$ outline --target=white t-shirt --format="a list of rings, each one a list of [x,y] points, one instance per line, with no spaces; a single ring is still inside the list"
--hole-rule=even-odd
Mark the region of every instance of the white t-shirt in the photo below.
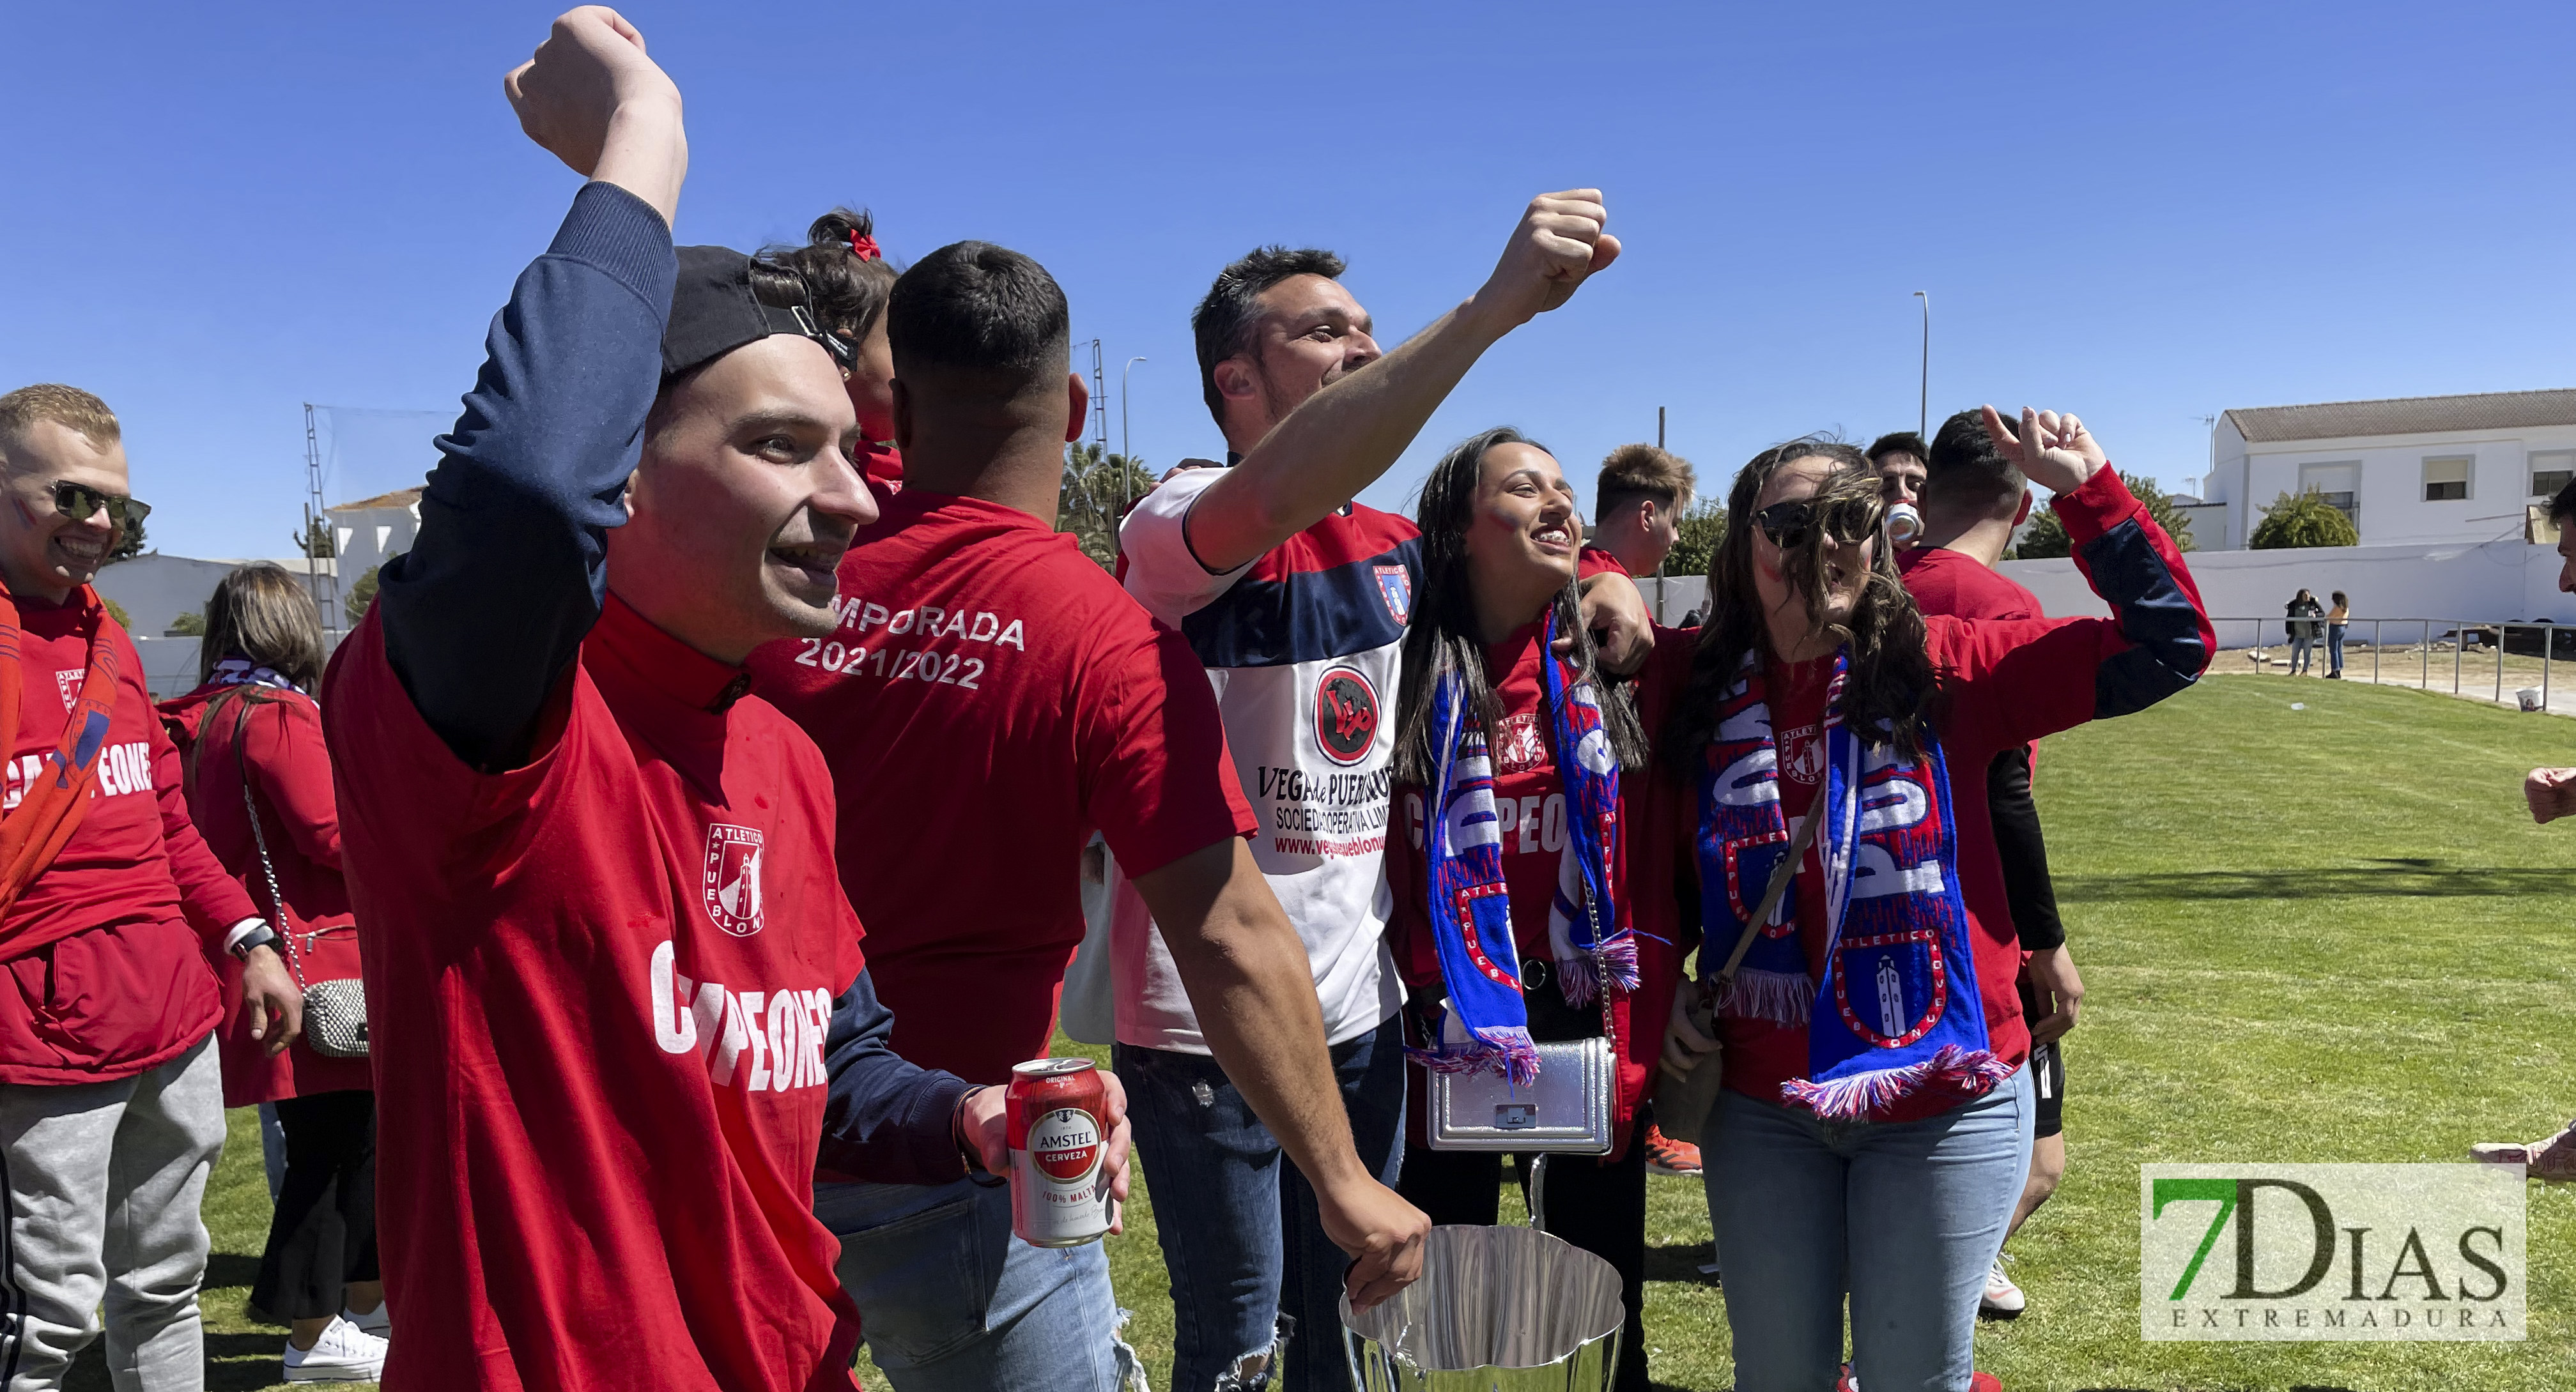
[[[1183,633],[1209,674],[1243,791],[1260,821],[1253,855],[1306,946],[1328,1040],[1338,1044],[1373,1030],[1399,1008],[1402,988],[1381,938],[1392,906],[1383,866],[1401,643],[1420,569],[1418,531],[1403,518],[1353,503],[1235,571],[1212,575],[1189,549],[1182,522],[1199,493],[1224,475],[1207,468],[1180,474],[1141,500],[1122,525],[1125,585],[1153,616]],[[1111,867],[1116,1037],[1129,1045],[1198,1053],[1209,1052],[1164,942],[1132,884]]]

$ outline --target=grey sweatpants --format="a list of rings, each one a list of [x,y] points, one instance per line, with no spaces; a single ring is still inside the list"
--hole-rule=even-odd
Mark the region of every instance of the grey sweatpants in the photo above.
[[[198,1297],[210,1244],[199,1214],[205,1184],[225,1140],[220,1069],[210,1038],[152,1071],[112,1082],[66,1086],[0,1085],[0,1178],[6,1189],[5,1250],[0,1250],[0,1391],[35,1392],[59,1388],[71,1359],[98,1334],[97,1314],[104,1305],[107,1361],[117,1392],[200,1392],[204,1382],[203,1339]]]

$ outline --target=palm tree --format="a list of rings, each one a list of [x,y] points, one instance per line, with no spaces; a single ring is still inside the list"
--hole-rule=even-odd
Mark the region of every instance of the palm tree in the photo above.
[[[1141,460],[1107,451],[1096,443],[1074,443],[1068,447],[1055,530],[1076,534],[1083,552],[1105,568],[1113,568],[1117,549],[1116,529],[1127,508],[1155,485],[1153,477]]]

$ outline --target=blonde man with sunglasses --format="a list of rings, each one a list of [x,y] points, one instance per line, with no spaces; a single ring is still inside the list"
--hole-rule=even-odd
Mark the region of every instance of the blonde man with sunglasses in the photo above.
[[[133,642],[107,614],[90,581],[149,510],[132,499],[120,427],[104,403],[78,388],[44,383],[0,396],[0,737],[9,755],[0,789],[0,1173],[6,1180],[5,1256],[0,1256],[0,1378],[11,1388],[56,1388],[73,1357],[97,1335],[100,1310],[120,1386],[159,1392],[203,1387],[204,1352],[197,1296],[209,1247],[198,1204],[225,1136],[219,1067],[209,1038],[223,1007],[209,955],[228,948],[241,958],[253,1034],[274,1054],[300,1033],[300,997],[273,946],[276,937],[188,823],[176,754],[153,709]]]

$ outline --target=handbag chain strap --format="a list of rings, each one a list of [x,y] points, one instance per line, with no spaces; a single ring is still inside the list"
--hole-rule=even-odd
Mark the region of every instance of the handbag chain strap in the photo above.
[[[251,788],[247,755],[242,736],[251,702],[247,694],[235,696],[240,708],[237,712],[235,730],[235,755],[242,777],[242,795],[258,854],[278,920],[275,926],[286,949],[285,955],[300,992],[310,992],[293,941],[293,933],[286,917],[286,909]]]
[[[1702,978],[1714,982],[1714,991],[1721,995],[1730,985],[1751,945],[1773,913],[1800,866],[1826,811],[1819,788],[1818,805],[1812,806],[1792,840],[1787,853],[1774,871],[1757,911],[1750,917],[1720,972],[1713,978]]]

